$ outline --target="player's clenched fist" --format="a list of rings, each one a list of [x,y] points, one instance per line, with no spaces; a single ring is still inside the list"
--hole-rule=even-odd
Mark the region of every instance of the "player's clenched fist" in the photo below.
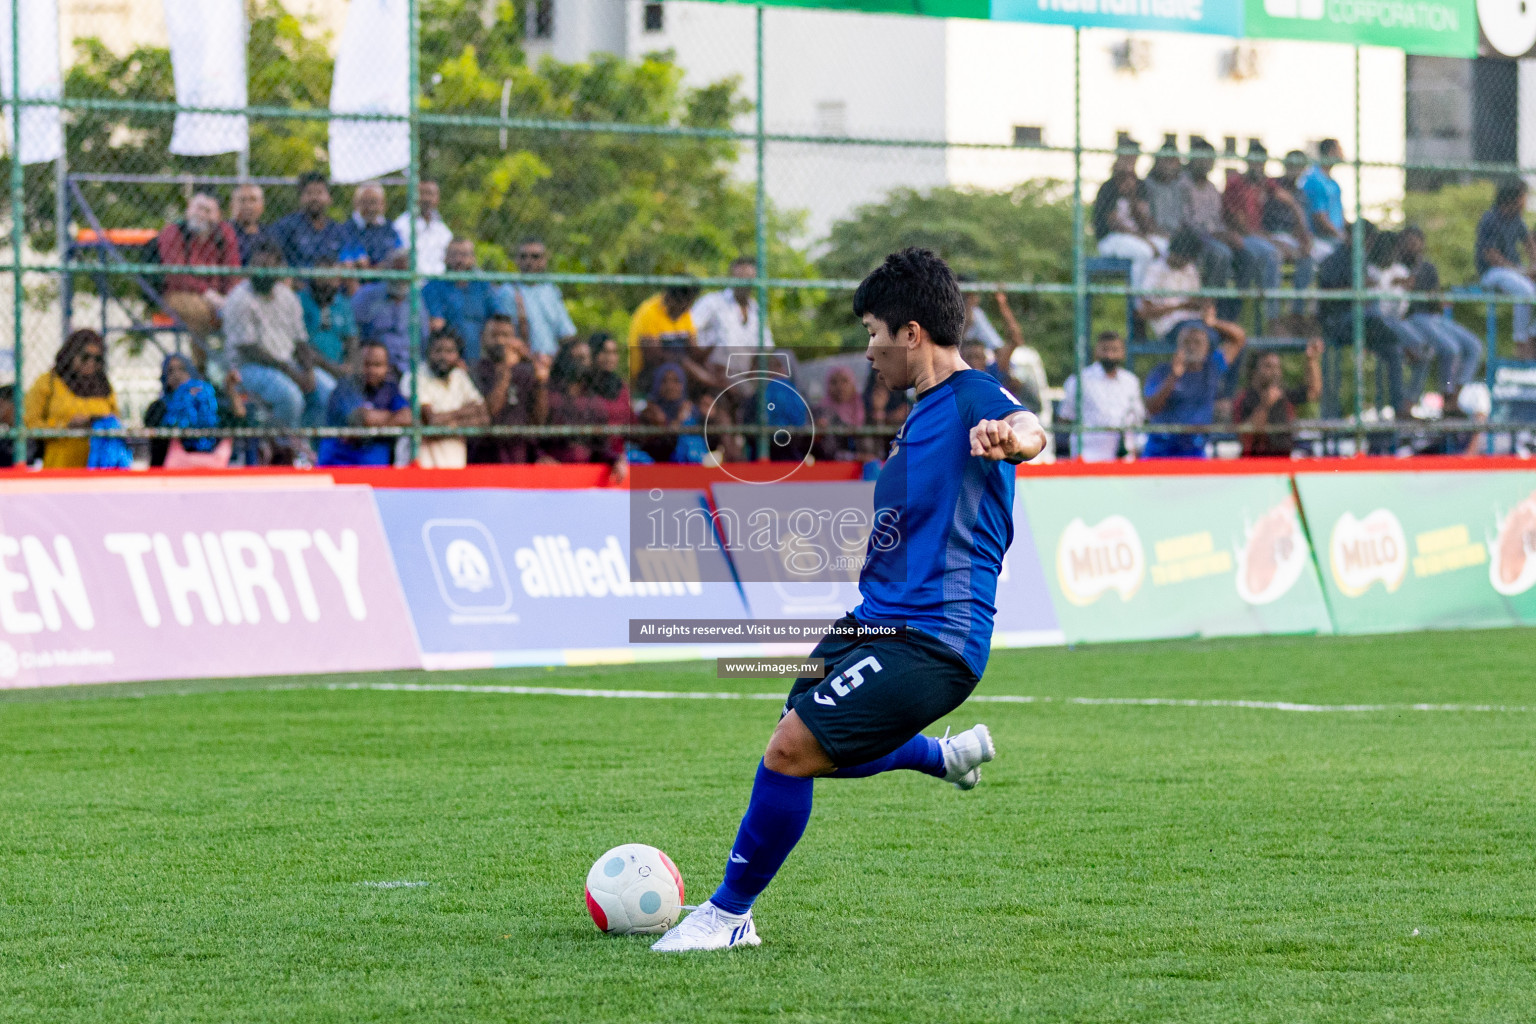
[[[997,461],[1021,462],[1034,457],[1043,449],[1045,441],[1043,430],[1030,413],[1017,413],[1007,419],[986,419],[979,422],[970,431],[971,454]]]

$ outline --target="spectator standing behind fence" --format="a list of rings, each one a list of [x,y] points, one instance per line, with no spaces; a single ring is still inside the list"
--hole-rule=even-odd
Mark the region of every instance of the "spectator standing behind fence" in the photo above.
[[[325,176],[317,172],[311,172],[299,177],[299,209],[277,221],[270,229],[270,236],[281,248],[283,266],[309,268],[324,260],[339,261],[342,245],[341,226],[330,217],[331,195]]]
[[[766,324],[761,324],[762,335],[759,339],[760,313],[755,291],[750,283],[705,294],[694,303],[690,311],[699,346],[708,351],[707,362],[718,371],[726,371],[729,351],[773,346],[772,333]],[[728,267],[729,276],[745,282],[750,282],[757,276],[756,259],[739,255]]]
[[[262,223],[265,208],[263,188],[253,183],[245,183],[238,186],[232,191],[230,201],[231,222],[238,242],[241,265],[247,265],[257,241],[265,236],[265,228]]]
[[[422,424],[432,427],[484,427],[490,422],[485,402],[463,365],[461,340],[449,329],[431,336],[427,353],[427,373],[421,374],[417,385]],[[422,443],[417,463],[424,468],[457,469],[468,464],[468,446],[464,437],[434,437]]]
[[[1187,324],[1178,333],[1175,354],[1170,361],[1157,366],[1149,373],[1144,390],[1145,407],[1151,424],[1186,425],[1209,425],[1216,421],[1216,405],[1228,370],[1247,340],[1241,333],[1227,337],[1221,346],[1213,348],[1210,336],[1202,324]],[[1146,458],[1204,458],[1207,438],[1204,433],[1149,433],[1143,453]]]
[[[1536,285],[1531,277],[1536,266],[1536,245],[1523,219],[1528,191],[1523,178],[1511,177],[1499,182],[1492,207],[1481,217],[1476,230],[1476,265],[1481,285],[1485,290],[1513,296],[1522,300],[1513,305],[1513,336],[1516,358],[1524,360],[1536,359],[1531,300],[1536,300]]]
[[[343,266],[360,269],[381,266],[402,244],[402,240],[386,217],[386,200],[383,186],[376,181],[358,185],[354,192],[352,214],[339,227],[340,261]]]
[[[1080,386],[1078,374],[1073,374],[1066,380],[1056,418],[1069,423],[1076,421],[1079,385],[1082,392],[1082,423],[1084,427],[1123,430],[1140,426],[1145,420],[1146,414],[1138,378],[1124,366],[1126,351],[1125,341],[1118,333],[1106,331],[1097,336],[1094,351],[1095,361],[1082,369]],[[1088,462],[1109,462],[1118,458],[1122,447],[1129,453],[1133,451],[1131,434],[1105,431],[1073,436],[1071,444],[1072,456]]]
[[[419,215],[416,221],[416,260],[418,273],[428,275],[441,274],[446,268],[446,249],[455,236],[440,214],[440,189],[437,181],[423,180],[418,184],[418,201]],[[410,214],[408,208],[395,219],[393,226],[401,247],[410,250]]]
[[[350,300],[342,291],[340,278],[332,277],[308,278],[298,292],[309,344],[317,357],[317,365],[338,380],[347,374],[359,341],[359,332]],[[322,261],[316,269],[332,266],[328,261]]]
[[[1131,284],[1139,286],[1144,270],[1161,251],[1160,240],[1155,237],[1143,182],[1136,176],[1136,153],[1121,153],[1114,161],[1111,177],[1101,186],[1096,195],[1092,211],[1098,256],[1130,260],[1131,266]],[[1121,146],[1135,146],[1131,140],[1122,140]]]
[[[1322,393],[1321,359],[1325,345],[1320,337],[1310,338],[1305,349],[1306,365],[1305,381],[1302,385],[1286,388],[1283,364],[1279,351],[1257,352],[1251,361],[1248,384],[1234,401],[1233,422],[1255,428],[1289,426],[1296,421],[1298,407],[1317,402]],[[1244,457],[1289,457],[1294,447],[1292,431],[1246,433],[1241,436]]]
[[[410,372],[411,356],[409,337],[410,309],[410,279],[393,277],[363,285],[349,301],[361,342],[379,342],[389,351],[391,364],[398,377],[403,377]],[[386,259],[382,268],[394,271],[409,270],[409,255],[404,251],[396,251]],[[419,313],[418,331],[423,352],[427,344],[429,315],[424,306]]]
[[[1332,176],[1333,170],[1343,159],[1342,147],[1337,139],[1329,138],[1318,143],[1319,160],[1302,174],[1299,180],[1299,190],[1303,205],[1309,218],[1309,227],[1314,237],[1314,255],[1320,262],[1346,239],[1347,223],[1343,207],[1341,188]]]
[[[564,344],[575,338],[576,330],[559,287],[551,282],[526,283],[518,282],[498,286],[498,300],[502,308],[514,315],[519,333],[527,342],[532,353],[553,358]],[[518,245],[516,261],[520,274],[542,274],[548,272],[548,251],[544,241],[535,237],[527,237]]]
[[[428,313],[430,331],[436,332],[450,326],[464,342],[466,360],[479,359],[482,332],[489,317],[494,314],[509,315],[512,309],[505,305],[493,285],[483,280],[432,280],[422,288],[422,301]],[[466,238],[455,238],[448,247],[446,260],[448,272],[469,273],[477,268],[474,242]]]
[[[333,427],[405,427],[411,425],[410,403],[401,392],[391,369],[387,350],[379,344],[364,344],[360,350],[358,370],[335,387],[326,407],[326,425]],[[317,463],[323,466],[387,466],[393,463],[396,439],[392,437],[355,439],[327,437],[320,440]]]
[[[535,360],[528,357],[525,343],[517,336],[512,319],[504,314],[492,314],[485,326],[480,357],[474,363],[470,376],[485,402],[491,425],[506,427],[541,425],[547,421],[550,362],[546,357]],[[479,463],[527,463],[538,447],[525,438],[502,436],[481,439],[472,446],[471,461]]]
[[[223,392],[201,376],[192,360],[174,352],[163,360],[160,378],[163,393],[145,410],[144,426],[190,429],[245,426],[244,400],[239,392],[239,374],[232,370],[227,385],[232,391]],[[228,465],[233,445],[229,440],[211,436],[177,438],[154,438],[150,439],[150,466],[175,468],[189,466],[216,467]]]
[[[673,285],[643,301],[632,315],[629,332],[630,377],[637,389],[649,392],[652,388],[652,377],[658,366],[670,362],[677,363],[691,377],[709,375],[704,366],[704,355],[699,349],[696,327],[691,314],[692,307],[698,296],[698,288],[690,285]],[[694,368],[691,373],[686,367],[691,362]]]
[[[205,266],[235,268],[241,267],[240,250],[234,229],[223,221],[217,200],[205,193],[196,193],[188,202],[185,220],[164,226],[157,239],[159,262],[167,268]],[[239,282],[239,277],[223,275],[215,276],[168,272],[162,291],[162,301],[190,330],[200,348],[203,339],[218,328],[220,311],[228,294]]]
[[[116,398],[107,376],[105,363],[106,345],[101,335],[89,328],[71,332],[56,355],[53,368],[39,377],[27,391],[24,400],[23,421],[29,429],[87,429],[95,420],[117,414]],[[43,468],[86,468],[90,455],[90,438],[54,438],[43,441]]]
[[[246,391],[269,410],[275,426],[319,425],[336,384],[336,378],[314,365],[300,301],[287,284],[273,275],[257,273],[239,285],[227,299],[224,311],[225,337],[238,362]],[[279,268],[281,255],[273,243],[260,244],[253,253],[250,267],[254,272]]]
[[[1443,409],[1446,416],[1460,415],[1459,394],[1472,381],[1482,361],[1484,344],[1481,339],[1442,311],[1441,281],[1436,265],[1425,256],[1425,237],[1418,227],[1410,225],[1400,234],[1398,257],[1409,272],[1407,287],[1409,292],[1430,294],[1430,299],[1413,299],[1408,308],[1407,327],[1427,340],[1438,360],[1438,388],[1443,398]]]
[[[1035,348],[1027,344],[1023,331],[1012,310],[1005,291],[999,290],[993,294],[1007,337],[1006,343],[994,354],[995,359],[988,371],[1030,411],[1037,414],[1041,412],[1049,384],[1043,360]]]
[[[1210,178],[1216,163],[1216,150],[1204,137],[1190,136],[1190,159],[1181,183],[1183,195],[1183,226],[1195,232],[1202,242],[1200,274],[1207,287],[1224,288],[1232,284],[1234,269],[1238,260],[1245,257],[1242,236],[1230,229],[1223,216],[1223,195]],[[1242,298],[1216,299],[1217,318],[1229,321],[1236,321],[1241,314]]]

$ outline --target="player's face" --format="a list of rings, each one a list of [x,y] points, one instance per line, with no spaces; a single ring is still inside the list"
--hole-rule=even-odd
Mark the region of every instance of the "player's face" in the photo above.
[[[884,383],[893,390],[904,389],[912,384],[909,378],[907,339],[912,329],[910,324],[901,328],[893,335],[889,326],[872,314],[866,313],[862,320],[869,334],[869,342],[866,352],[866,357]]]

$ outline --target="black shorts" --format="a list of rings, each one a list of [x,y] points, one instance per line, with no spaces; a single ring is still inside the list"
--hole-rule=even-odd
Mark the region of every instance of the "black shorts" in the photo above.
[[[958,654],[935,638],[909,629],[896,639],[828,634],[809,656],[825,659],[826,678],[797,678],[785,704],[785,713],[794,709],[834,763],[840,767],[862,764],[890,753],[925,728],[962,705],[979,681]],[[850,629],[859,625],[850,614],[837,622],[839,628]]]

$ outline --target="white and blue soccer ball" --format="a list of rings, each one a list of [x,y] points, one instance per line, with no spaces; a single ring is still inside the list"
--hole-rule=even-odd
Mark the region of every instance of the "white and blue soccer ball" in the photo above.
[[[615,847],[598,858],[588,873],[585,890],[586,906],[598,928],[610,935],[651,934],[664,932],[676,922],[683,904],[684,885],[678,869],[668,856],[659,849],[643,844],[633,843]]]

